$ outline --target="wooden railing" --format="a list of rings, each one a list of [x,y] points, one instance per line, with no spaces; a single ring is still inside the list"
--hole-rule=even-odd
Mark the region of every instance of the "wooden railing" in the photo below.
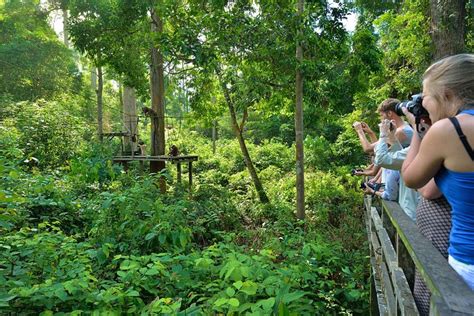
[[[371,315],[419,315],[412,293],[415,275],[415,266],[431,292],[430,315],[474,315],[474,294],[456,272],[449,265],[447,261],[428,239],[421,234],[412,220],[407,216],[396,202],[383,201],[379,199],[375,200],[366,195],[365,199],[366,221],[371,257]]]

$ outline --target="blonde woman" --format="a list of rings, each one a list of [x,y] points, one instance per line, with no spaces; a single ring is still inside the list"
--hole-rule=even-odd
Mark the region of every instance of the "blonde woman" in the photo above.
[[[402,176],[407,186],[413,188],[421,188],[434,177],[436,185],[445,196],[452,208],[452,226],[449,239],[448,258],[449,263],[461,276],[474,291],[474,153],[472,149],[474,145],[474,54],[460,54],[445,58],[431,65],[424,74],[423,87],[423,106],[429,113],[432,125],[422,139],[418,136],[414,136],[406,159],[402,168]],[[411,123],[414,124],[414,116],[405,109],[404,112]]]

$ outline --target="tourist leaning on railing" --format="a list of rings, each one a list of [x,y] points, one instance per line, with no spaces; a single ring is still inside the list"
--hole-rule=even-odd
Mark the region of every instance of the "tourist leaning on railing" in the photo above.
[[[385,185],[383,190],[377,190],[377,187],[372,187],[366,182],[364,191],[365,193],[373,196],[377,196],[385,200],[393,201],[397,201],[398,199],[399,185],[399,181],[400,175],[399,171],[383,168],[382,172],[385,173],[384,177],[385,181]]]
[[[409,148],[402,148],[401,144],[396,139],[394,132],[390,130],[390,123],[388,120],[384,120],[379,127],[381,131],[379,140],[375,148],[375,158],[374,163],[384,168],[396,170],[400,170]],[[400,178],[399,193],[399,204],[405,213],[415,222],[416,216],[416,209],[419,199],[419,195],[416,191],[406,187],[405,183]],[[392,146],[389,148],[389,143]]]
[[[470,144],[474,144],[474,54],[460,54],[442,59],[429,67],[424,74],[423,87],[423,106],[428,112],[433,125],[429,128],[423,138],[419,137],[413,137],[409,152],[402,169],[402,175],[406,185],[412,188],[420,188],[430,181],[434,177],[437,185],[448,201],[452,208],[452,227],[449,242],[449,263],[461,276],[474,291],[474,153]],[[413,127],[416,123],[414,116],[405,109],[404,112]]]

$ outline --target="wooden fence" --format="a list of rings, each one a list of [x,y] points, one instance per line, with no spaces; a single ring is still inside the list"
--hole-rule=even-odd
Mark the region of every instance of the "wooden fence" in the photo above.
[[[474,294],[459,276],[449,265],[447,261],[428,239],[421,234],[412,220],[407,216],[396,202],[383,201],[379,199],[375,200],[366,195],[365,199],[366,221],[371,257],[371,315],[419,315],[412,293],[414,284],[415,272],[415,267],[421,275],[432,294],[430,304],[430,315],[474,315]]]

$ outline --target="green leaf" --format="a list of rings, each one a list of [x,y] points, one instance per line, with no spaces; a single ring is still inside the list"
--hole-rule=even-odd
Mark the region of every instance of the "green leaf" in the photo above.
[[[158,238],[160,243],[163,244],[165,243],[166,239],[166,235],[164,234],[160,234]]]
[[[236,289],[240,290],[241,286],[242,288],[243,282],[239,280],[239,281],[233,283],[234,287],[236,287]]]
[[[145,237],[145,241],[146,239],[147,241],[153,239],[156,235],[156,233],[154,232],[150,232],[152,233],[148,233]]]
[[[278,307],[278,316],[290,316],[289,311],[285,304],[282,302],[281,301]]]
[[[200,268],[207,269],[210,265],[214,264],[214,261],[212,259],[208,258],[199,258],[195,260],[195,265]]]
[[[223,305],[227,303],[229,299],[225,298],[221,298],[217,300],[214,303],[215,306],[219,306],[218,307]]]
[[[131,291],[127,291],[126,296],[131,297],[139,297],[140,295],[140,293],[138,291],[134,290],[129,290]]]
[[[248,295],[255,295],[258,289],[258,285],[255,282],[251,281],[245,281],[240,289],[240,290]]]
[[[228,304],[232,306],[233,307],[238,307],[240,304],[239,300],[235,298],[231,298],[228,300]]]
[[[75,281],[67,281],[69,282],[65,282],[64,285],[65,290],[70,294],[73,294],[77,288],[73,283]]]
[[[159,272],[155,267],[151,267],[153,268],[148,269],[145,274],[146,275],[155,275],[159,274]]]
[[[0,306],[3,307],[8,307],[9,305],[9,303],[7,303],[18,296],[16,295],[0,294]]]
[[[265,311],[270,311],[273,307],[275,303],[275,299],[276,298],[272,297],[265,300],[261,300],[257,303],[260,303],[262,307]]]
[[[61,287],[56,289],[55,292],[55,294],[60,300],[65,301],[67,300],[68,296],[66,292],[62,286]]]
[[[297,292],[288,293],[283,295],[282,297],[282,301],[286,304],[287,304],[293,301],[297,300],[302,297],[306,295],[308,293],[300,291],[295,291]]]
[[[234,296],[235,294],[235,290],[233,288],[229,287],[228,287],[225,292],[226,292],[226,294],[230,297]]]
[[[185,233],[181,233],[179,236],[180,243],[183,248],[187,245],[188,241],[187,236]]]
[[[127,260],[122,261],[121,266],[120,264],[120,269],[123,270],[127,270],[139,268],[139,264],[138,262],[126,259]]]

